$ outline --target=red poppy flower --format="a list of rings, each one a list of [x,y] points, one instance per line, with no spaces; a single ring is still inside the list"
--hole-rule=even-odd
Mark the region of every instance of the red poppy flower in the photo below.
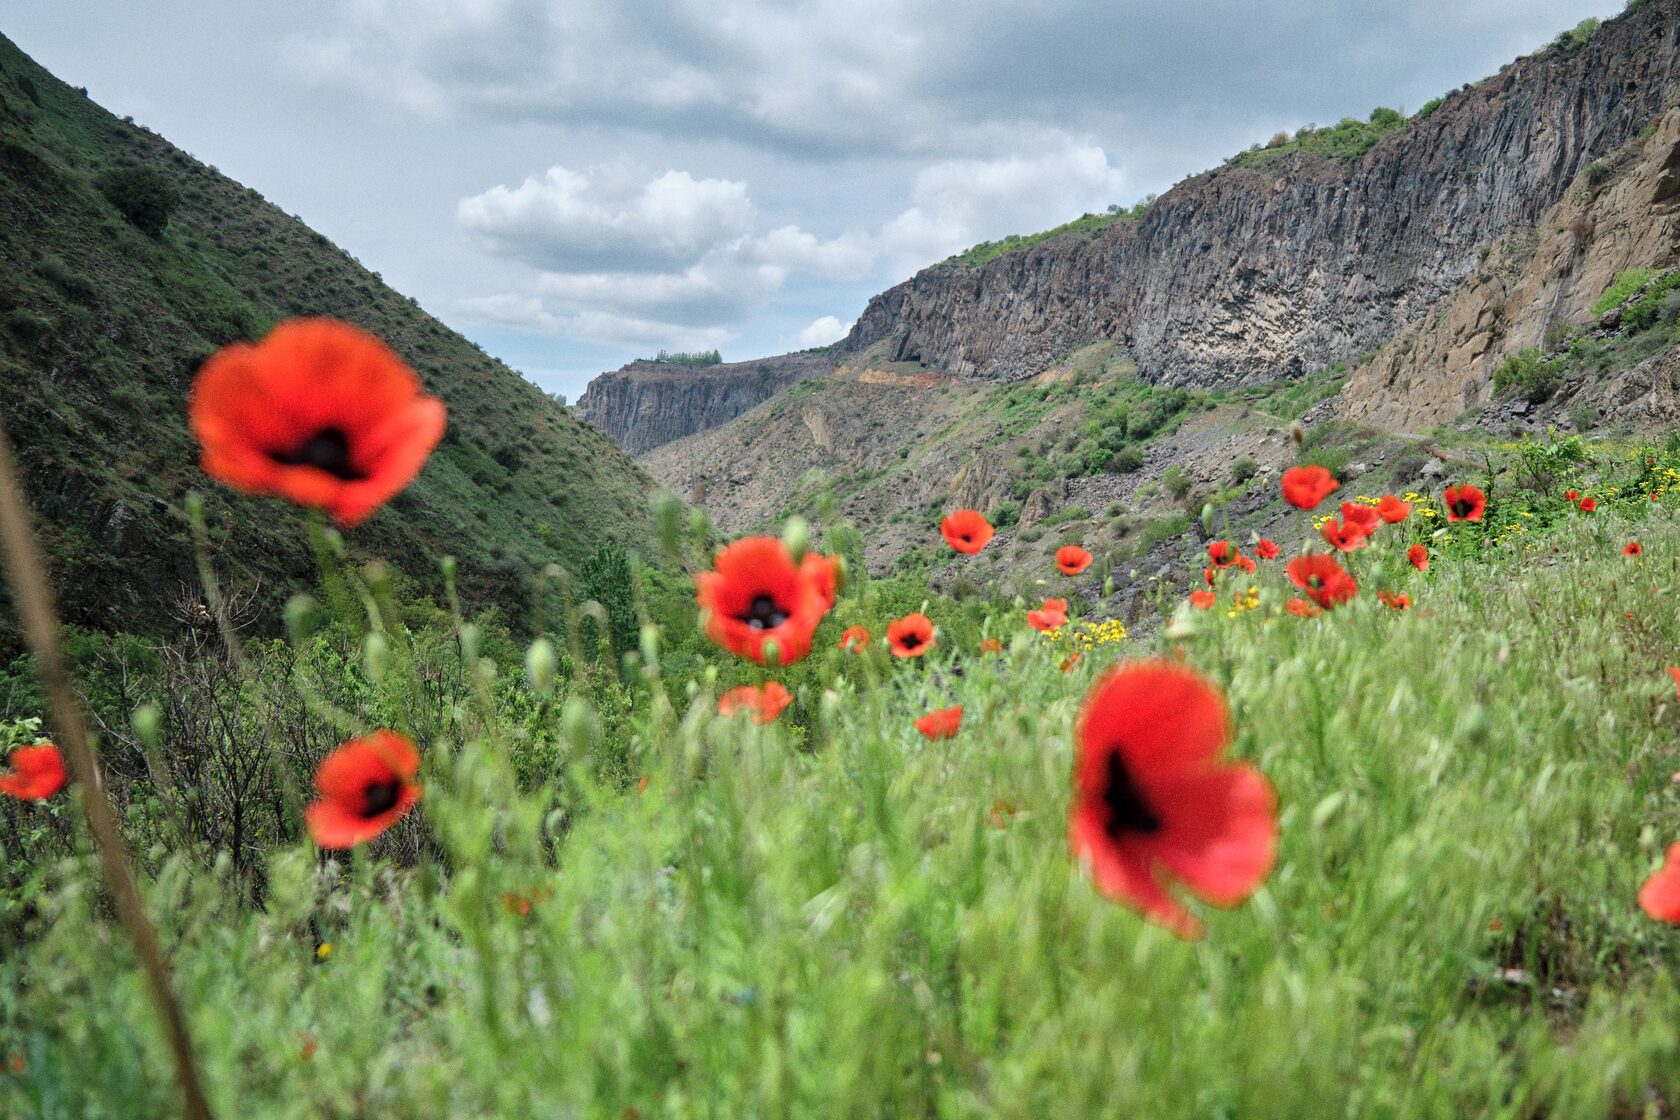
[[[1676,685],[1677,699],[1680,699],[1680,667],[1668,666],[1667,671],[1673,679]]]
[[[1368,533],[1358,525],[1332,519],[1325,522],[1321,529],[1324,539],[1333,547],[1340,551],[1352,551],[1366,547],[1368,543]]]
[[[1280,546],[1268,539],[1262,538],[1255,546],[1254,551],[1261,559],[1268,560],[1276,558],[1281,552]]]
[[[1322,612],[1320,608],[1307,600],[1299,598],[1290,598],[1284,606],[1289,613],[1298,617],[1311,618],[1319,616]]]
[[[728,717],[741,713],[751,714],[755,723],[766,724],[773,722],[792,701],[792,694],[780,682],[770,681],[760,687],[742,686],[729,690],[720,697],[717,710],[721,716]]]
[[[1079,546],[1069,545],[1059,549],[1056,554],[1056,563],[1062,573],[1070,576],[1079,574],[1089,567],[1093,558],[1091,553]]]
[[[1638,541],[1631,541],[1623,547],[1623,554],[1630,557],[1636,557],[1642,555],[1642,547]]]
[[[212,477],[244,493],[281,496],[302,505],[327,509],[342,526],[358,525],[412,481],[445,432],[446,408],[440,400],[424,395],[419,377],[378,338],[349,324],[327,319],[299,319],[281,323],[259,344],[236,343],[213,354],[201,367],[191,391],[188,410],[192,430],[203,448],[202,469]]]
[[[1196,610],[1208,610],[1215,602],[1217,597],[1215,592],[1206,590],[1197,590],[1191,592],[1189,596],[1189,602]]]
[[[1251,574],[1257,572],[1257,564],[1251,557],[1238,553],[1235,558],[1234,564],[1238,569]]]
[[[1390,494],[1383,497],[1379,502],[1376,508],[1376,512],[1383,521],[1392,524],[1404,521],[1411,511],[1412,505]]]
[[[936,645],[932,621],[920,612],[914,612],[890,623],[887,628],[887,638],[892,655],[902,658],[920,657]]]
[[[1327,469],[1321,466],[1313,465],[1290,468],[1283,473],[1281,481],[1282,492],[1286,501],[1298,508],[1310,510],[1315,508],[1340,485]]]
[[[1597,504],[1595,499],[1591,497],[1585,497],[1579,502],[1578,507],[1582,512],[1592,513],[1595,509]]]
[[[1000,639],[992,637],[982,640],[979,644],[979,651],[983,653],[1002,653],[1003,647]]]
[[[1381,603],[1396,611],[1402,611],[1410,607],[1411,603],[1409,596],[1402,594],[1395,594],[1385,590],[1380,590],[1377,596]]]
[[[1218,569],[1213,567],[1204,568],[1204,581],[1208,587],[1214,586]]]
[[[963,711],[962,705],[958,705],[947,709],[933,711],[916,720],[914,725],[927,739],[934,741],[951,738],[956,735],[960,727]]]
[[[1293,559],[1286,567],[1286,573],[1291,582],[1321,607],[1331,608],[1351,600],[1357,593],[1357,584],[1353,577],[1342,568],[1332,556],[1320,554],[1310,554]]]
[[[1067,623],[1066,611],[1043,608],[1038,610],[1028,610],[1027,615],[1028,624],[1034,629],[1046,632],[1058,629]]]
[[[809,552],[802,559],[800,569],[802,577],[809,580],[816,587],[821,598],[824,612],[831,609],[836,599],[840,583],[840,574],[839,563],[835,557]]]
[[[21,800],[44,800],[59,791],[66,782],[65,766],[59,749],[51,743],[41,743],[30,746],[18,747],[11,752],[8,762],[9,770],[0,773],[0,792]]]
[[[815,629],[831,602],[823,585],[825,567],[807,560],[796,567],[784,543],[777,537],[748,537],[733,543],[718,552],[713,571],[696,574],[696,595],[708,637],[731,652],[764,665],[769,660],[771,643],[781,666],[797,662],[808,654]]]
[[[375,838],[408,813],[421,797],[422,787],[416,780],[421,762],[415,744],[404,735],[384,729],[366,737],[348,741],[325,758],[315,772],[315,785],[321,796],[305,809],[306,824],[316,844],[325,849],[345,849]]]
[[[1207,546],[1207,552],[1214,565],[1221,568],[1231,566],[1238,551],[1226,540],[1211,541]]]
[[[1465,485],[1447,487],[1445,493],[1445,502],[1448,521],[1456,521],[1465,520],[1478,522],[1482,520],[1486,504],[1485,492],[1473,485]]]
[[[1643,885],[1638,895],[1638,901],[1642,910],[1653,919],[1673,924],[1680,925],[1680,844],[1673,844],[1666,850],[1664,866],[1649,877]]]
[[[1068,600],[1065,598],[1047,598],[1042,601],[1041,610],[1057,612],[1064,614],[1068,613]]]
[[[1145,661],[1124,665],[1103,678],[1088,697],[1077,727],[1069,842],[1076,856],[1089,865],[1098,889],[1185,938],[1199,937],[1202,926],[1168,893],[1167,886],[1180,882],[1189,892],[1217,906],[1233,906],[1249,896],[1274,866],[1278,831],[1273,790],[1255,767],[1220,759],[1230,739],[1229,719],[1221,693],[1191,669],[1163,662]]]
[[[1341,506],[1342,519],[1345,524],[1359,529],[1367,536],[1373,535],[1380,526],[1383,520],[1378,510],[1370,506],[1345,501]]]
[[[963,508],[942,519],[940,527],[945,540],[956,551],[967,554],[979,553],[996,532],[993,527],[977,510]]]
[[[1429,564],[1429,554],[1427,548],[1422,543],[1416,543],[1409,548],[1407,554],[1408,561],[1419,571],[1427,571]]]
[[[1565,492],[1565,499],[1572,503],[1578,501],[1580,496],[1578,490],[1570,489]]]
[[[872,636],[869,630],[861,625],[854,625],[844,630],[838,643],[838,647],[853,653],[861,652],[868,647],[872,640]]]

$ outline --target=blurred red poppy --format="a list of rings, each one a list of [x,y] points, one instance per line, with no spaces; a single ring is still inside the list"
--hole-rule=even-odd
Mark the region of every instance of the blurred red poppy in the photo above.
[[[1209,590],[1197,590],[1191,592],[1189,596],[1189,602],[1196,610],[1206,610],[1213,606],[1217,598],[1216,593]]]
[[[1580,500],[1577,507],[1583,512],[1591,513],[1596,510],[1597,503],[1595,498],[1587,497]]]
[[[1268,539],[1262,538],[1255,546],[1254,551],[1261,559],[1268,560],[1276,558],[1281,552],[1280,546]]]
[[[983,653],[1001,653],[1003,649],[1002,641],[995,637],[990,637],[982,640],[979,644],[978,650]]]
[[[861,652],[869,646],[872,640],[872,636],[867,628],[861,625],[854,625],[843,631],[837,647],[853,653]]]
[[[1029,610],[1026,615],[1029,626],[1037,630],[1046,632],[1058,629],[1067,623],[1067,616],[1064,611],[1043,608],[1036,610]]]
[[[1565,499],[1572,503],[1578,501],[1580,496],[1578,490],[1570,489],[1565,492]]]
[[[1359,525],[1335,520],[1333,517],[1321,526],[1321,532],[1325,540],[1333,547],[1340,551],[1353,551],[1366,547],[1368,543],[1368,533]]]
[[[7,771],[0,772],[0,793],[22,800],[43,800],[58,792],[66,783],[66,770],[59,748],[50,743],[40,743],[16,748],[9,755]]]
[[[1394,611],[1403,611],[1411,606],[1410,596],[1403,594],[1397,594],[1390,592],[1385,589],[1378,592],[1377,596],[1379,601]]]
[[[1624,555],[1631,557],[1639,557],[1642,553],[1642,547],[1638,541],[1630,541],[1624,546],[1623,551]]]
[[[887,637],[890,650],[894,656],[902,658],[920,657],[936,645],[934,628],[930,619],[920,612],[914,612],[888,624]]]
[[[1427,548],[1422,543],[1416,543],[1409,548],[1407,554],[1408,561],[1419,571],[1427,571],[1429,564],[1429,554]]]
[[[932,711],[916,720],[915,727],[928,739],[934,741],[951,738],[957,734],[961,724],[963,709],[961,704],[947,709]]]
[[[977,510],[963,509],[950,514],[942,519],[940,527],[945,540],[956,551],[967,554],[979,553],[995,533],[993,526]]]
[[[1358,503],[1344,502],[1341,506],[1342,519],[1344,523],[1361,531],[1367,536],[1374,534],[1382,523],[1382,517],[1376,508]]]
[[[346,849],[377,837],[411,810],[421,797],[422,788],[417,779],[421,759],[413,742],[407,737],[391,730],[379,730],[368,736],[347,742],[323,759],[315,774],[315,785],[321,796],[305,809],[305,821],[317,846],[329,849]]]
[[[1286,567],[1286,573],[1291,582],[1321,607],[1332,608],[1353,599],[1357,593],[1357,581],[1343,569],[1331,555],[1311,554],[1293,559]]]
[[[1282,492],[1286,501],[1298,508],[1309,510],[1316,508],[1320,502],[1340,485],[1326,468],[1316,465],[1289,468],[1283,473],[1281,481]]]
[[[203,450],[201,464],[206,475],[248,494],[281,496],[301,505],[326,509],[344,527],[360,524],[413,480],[444,434],[447,412],[441,400],[424,395],[419,378],[383,341],[356,326],[329,319],[296,319],[281,323],[259,344],[235,343],[216,352],[200,367],[189,396],[189,421]]]
[[[1229,566],[1234,562],[1237,551],[1228,540],[1216,540],[1209,543],[1206,547],[1207,554],[1214,565],[1221,568]]]
[[[729,717],[739,713],[750,714],[755,722],[765,724],[772,723],[792,701],[792,696],[788,689],[779,682],[771,681],[761,686],[741,686],[725,692],[719,700],[717,709],[720,716]]]
[[[1389,523],[1398,523],[1404,521],[1411,511],[1412,505],[1391,494],[1383,497],[1379,502],[1376,508],[1376,512],[1383,521]]]
[[[1680,926],[1680,844],[1674,844],[1667,849],[1663,866],[1646,880],[1638,894],[1638,901],[1642,910],[1653,919]]]
[[[1228,713],[1218,690],[1189,668],[1164,662],[1146,661],[1127,664],[1105,676],[1088,696],[1077,729],[1069,835],[1074,854],[1088,866],[1099,890],[1184,938],[1200,937],[1203,925],[1167,892],[1175,883],[1217,907],[1234,906],[1249,896],[1270,871],[1275,861],[1278,832],[1274,791],[1255,767],[1221,758],[1231,736]]]
[[[811,554],[797,567],[780,538],[763,536],[740,539],[718,552],[713,571],[696,574],[696,597],[709,639],[738,655],[764,665],[773,652],[778,664],[789,665],[808,655],[814,631],[831,604],[830,592],[824,586],[825,571],[831,577],[832,569],[812,562]]]
[[[1062,573],[1070,576],[1079,574],[1089,567],[1093,559],[1092,554],[1080,546],[1068,545],[1059,549],[1056,554],[1056,563]]]
[[[1456,521],[1465,520],[1477,522],[1482,521],[1487,501],[1484,492],[1474,485],[1464,484],[1459,486],[1448,486],[1444,498],[1448,521]]]
[[[1291,614],[1299,617],[1310,618],[1319,616],[1322,612],[1320,608],[1307,600],[1299,598],[1290,598],[1285,605],[1286,610]]]

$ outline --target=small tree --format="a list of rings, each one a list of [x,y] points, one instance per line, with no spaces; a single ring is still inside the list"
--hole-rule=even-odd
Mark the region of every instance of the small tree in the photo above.
[[[104,173],[97,182],[100,191],[132,225],[153,238],[160,237],[166,228],[172,213],[180,201],[179,195],[164,176],[148,168],[136,167],[122,167]]]

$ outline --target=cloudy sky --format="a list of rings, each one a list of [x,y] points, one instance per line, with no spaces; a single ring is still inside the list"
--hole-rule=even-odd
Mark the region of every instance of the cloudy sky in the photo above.
[[[575,397],[592,374],[660,349],[718,349],[735,361],[838,339],[874,293],[975,242],[1048,227],[1113,203],[1129,204],[1280,130],[1421,102],[1488,73],[1586,17],[1614,15],[1623,0],[1039,0],[292,0],[268,5],[194,0],[4,0],[0,30],[51,70],[305,219],[432,312],[551,390]]]

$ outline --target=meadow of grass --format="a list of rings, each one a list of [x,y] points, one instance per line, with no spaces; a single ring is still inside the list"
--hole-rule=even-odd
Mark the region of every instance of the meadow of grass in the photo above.
[[[1286,614],[1282,558],[1235,582],[1207,612],[1163,602],[1171,618],[1153,637],[1072,642],[1026,630],[1018,603],[930,603],[940,643],[926,658],[900,662],[884,652],[880,624],[918,605],[913,584],[856,580],[802,664],[773,674],[705,650],[690,623],[659,624],[683,593],[643,588],[638,653],[593,665],[573,646],[554,677],[513,644],[451,614],[421,622],[366,570],[329,571],[323,624],[293,626],[294,644],[247,654],[280,663],[320,728],[315,745],[271,744],[291,765],[334,738],[385,725],[410,730],[423,746],[425,798],[399,828],[350,856],[320,854],[282,824],[266,851],[228,852],[173,831],[169,788],[135,782],[124,807],[214,1109],[234,1117],[827,1116],[1663,1116],[1680,1100],[1680,932],[1640,913],[1634,895],[1680,829],[1675,681],[1680,554],[1666,459],[1610,484],[1591,515],[1555,496],[1519,500],[1484,527],[1415,517],[1348,558],[1360,596],[1317,619]],[[1149,656],[1184,660],[1225,691],[1236,732],[1232,755],[1258,765],[1278,791],[1282,840],[1275,870],[1248,902],[1228,912],[1191,904],[1209,926],[1204,940],[1185,943],[1096,893],[1066,844],[1073,727],[1082,699],[1113,661]],[[88,845],[64,797],[7,809],[0,835],[0,1116],[132,1118],[178,1114],[163,1038],[128,949],[97,891]],[[789,682],[796,704],[767,727],[714,713],[722,688],[769,674]],[[928,743],[911,721],[960,702],[964,721],[954,739]],[[877,638],[862,656],[836,650],[833,630],[860,622]],[[1436,561],[1420,574],[1403,557],[1414,538],[1435,543]],[[1382,606],[1378,589],[1410,595],[1409,611]],[[1539,530],[1500,531],[1538,510]],[[1047,595],[1078,582],[1048,572]]]

